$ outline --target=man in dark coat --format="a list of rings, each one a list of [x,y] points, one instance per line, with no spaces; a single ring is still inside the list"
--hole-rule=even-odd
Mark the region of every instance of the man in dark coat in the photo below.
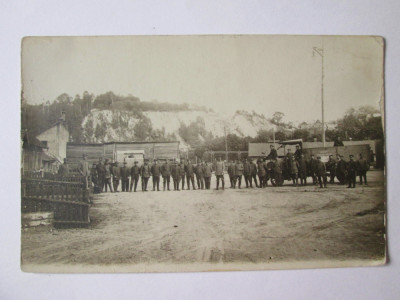
[[[230,161],[232,162],[229,162],[227,170],[230,181],[231,186],[230,187],[234,189],[236,184],[235,166],[235,165],[234,161]]]
[[[148,160],[145,160],[144,163],[141,168],[140,171],[142,182],[142,191],[146,192],[147,190],[148,182],[151,175],[151,168],[148,163]]]
[[[112,174],[113,178],[113,186],[114,192],[119,192],[118,189],[119,184],[121,177],[119,163],[116,161],[111,169]]]
[[[237,179],[238,185],[239,190],[241,188],[241,184],[244,168],[244,167],[241,161],[239,160],[237,160],[235,167],[236,181]]]
[[[111,181],[112,171],[112,167],[110,163],[109,164],[109,159],[107,159],[106,158],[104,167],[105,171],[105,177],[104,182],[105,192],[107,192],[107,187],[109,187],[111,193],[112,192],[113,192]]]
[[[173,180],[174,186],[174,190],[176,191],[180,191],[179,186],[181,175],[181,169],[179,165],[175,160],[171,166],[171,176]]]
[[[188,190],[190,190],[190,182],[192,185],[193,190],[196,190],[194,182],[194,174],[195,168],[191,162],[191,160],[188,160],[184,166]]]
[[[326,168],[325,164],[321,161],[321,157],[319,156],[317,157],[316,168],[316,173],[320,187],[321,188],[325,188],[327,187],[327,183]]]
[[[204,177],[205,187],[206,189],[210,189],[211,178],[212,172],[213,171],[212,168],[211,164],[208,162],[206,162],[204,166]]]
[[[361,186],[363,183],[363,178],[364,180],[365,185],[367,185],[367,179],[366,175],[368,170],[369,170],[370,166],[369,162],[364,158],[363,157],[363,156],[360,152],[359,157],[359,159],[357,163],[358,168],[357,169],[359,177],[360,183]]]
[[[269,159],[274,160],[278,158],[277,150],[275,149],[274,145],[270,145],[270,152],[267,157],[267,159]]]
[[[105,175],[106,171],[103,162],[102,164],[102,159],[100,158],[98,163],[96,167],[97,171],[98,180],[98,184],[100,192],[102,192],[105,184]]]
[[[336,171],[336,176],[340,182],[338,183],[342,185],[345,184],[347,173],[347,163],[344,161],[342,156],[338,155],[337,154]]]
[[[336,161],[334,160],[333,155],[329,155],[329,159],[327,163],[326,164],[327,171],[330,173],[330,183],[334,183],[334,179],[336,175]]]
[[[340,146],[344,146],[343,142],[342,141],[340,136],[339,136],[335,139],[334,143],[334,147]]]
[[[138,183],[139,182],[140,172],[140,168],[138,165],[138,161],[135,161],[134,164],[131,169],[131,176],[130,191],[132,191],[132,187],[134,186],[134,192],[136,192]]]
[[[299,164],[295,157],[296,156],[292,156],[290,161],[289,162],[290,167],[289,169],[292,181],[293,181],[293,185],[296,186],[298,185],[298,178],[299,168]]]
[[[303,155],[302,153],[299,159],[298,158],[299,168],[299,176],[301,185],[304,185],[304,187],[307,183],[307,165]]]
[[[266,181],[265,183],[266,175],[266,170],[264,166],[264,161],[262,159],[258,159],[257,164],[257,168],[259,180],[259,187],[262,188],[266,186]]]
[[[120,170],[121,179],[122,191],[123,192],[128,192],[129,190],[129,184],[130,168],[127,167],[127,162],[125,161],[124,160],[123,165]]]
[[[195,171],[198,187],[198,189],[204,189],[204,166],[202,162],[200,161],[199,161],[196,166]]]
[[[161,167],[161,174],[163,178],[163,190],[165,191],[167,185],[167,190],[170,191],[170,184],[171,170],[171,166],[168,160],[167,159]]]
[[[283,162],[278,160],[279,159],[276,159],[272,162],[274,162],[274,167],[273,171],[275,180],[277,186],[282,186],[283,182],[282,171],[282,166]]]
[[[316,172],[318,161],[312,153],[309,163],[310,176],[311,176],[313,180],[313,184],[316,185],[317,183],[317,177]]]
[[[299,145],[296,145],[296,150],[294,154],[294,155],[297,160],[301,157],[302,153],[302,150]]]
[[[64,158],[64,163],[61,165],[60,166],[58,171],[58,175],[62,176],[63,177],[68,176],[69,174],[69,165],[67,163],[67,158]]]
[[[97,167],[95,163],[93,163],[91,168],[90,171],[90,175],[91,179],[94,189],[94,193],[99,193],[98,177],[97,174]]]
[[[251,158],[250,160],[250,173],[249,175],[250,187],[252,187],[252,181],[254,180],[255,185],[258,189],[257,175],[257,166]]]
[[[161,169],[160,165],[158,163],[157,159],[156,159],[151,167],[151,172],[153,184],[153,191],[155,191],[156,187],[158,192],[159,190],[159,185],[160,181]]]
[[[347,172],[348,184],[348,188],[355,188],[356,182],[357,164],[354,160],[354,156],[353,155],[349,155],[349,161],[347,164]]]
[[[243,176],[245,181],[246,187],[247,188],[249,188],[250,182],[250,166],[249,162],[245,159],[243,161]]]
[[[180,178],[182,182],[182,190],[184,190],[185,182],[185,167],[183,162],[180,162],[179,165],[180,169],[181,167],[180,174],[181,178]]]

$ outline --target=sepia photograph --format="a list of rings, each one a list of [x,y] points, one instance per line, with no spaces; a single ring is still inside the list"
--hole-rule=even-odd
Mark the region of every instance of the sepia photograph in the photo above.
[[[386,264],[386,170],[384,118],[384,38],[375,36],[205,35],[159,36],[24,37],[21,44],[21,187],[21,269],[26,272],[75,273],[234,271],[280,269],[374,266]]]

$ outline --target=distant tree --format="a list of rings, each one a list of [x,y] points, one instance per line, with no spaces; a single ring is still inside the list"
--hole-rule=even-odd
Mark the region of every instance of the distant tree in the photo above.
[[[258,131],[256,136],[253,140],[253,142],[260,143],[264,143],[269,141],[273,135],[271,131],[262,129]]]
[[[280,126],[282,120],[285,115],[284,113],[280,112],[275,112],[272,117],[271,120],[272,123],[277,125]]]
[[[304,141],[308,141],[310,137],[310,132],[306,129],[295,129],[293,133],[293,139],[302,139]]]
[[[93,134],[94,134],[93,121],[94,120],[90,119],[86,122],[84,129],[85,135],[85,141],[88,142],[92,142]]]
[[[140,141],[144,141],[148,139],[151,136],[152,132],[152,125],[150,119],[146,117],[143,118],[138,121],[138,122],[134,127],[134,135],[136,139]]]

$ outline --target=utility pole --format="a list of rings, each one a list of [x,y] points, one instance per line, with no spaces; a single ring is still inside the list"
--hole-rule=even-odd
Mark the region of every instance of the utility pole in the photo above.
[[[224,130],[225,142],[225,155],[226,153],[225,158],[226,162],[228,162],[228,148],[227,139],[226,130],[226,126],[224,126]]]
[[[313,56],[315,52],[321,56],[322,63],[321,64],[321,100],[322,118],[322,138],[323,146],[324,148],[326,144],[325,141],[325,126],[324,107],[324,52],[323,45],[322,43],[322,48],[313,47]]]

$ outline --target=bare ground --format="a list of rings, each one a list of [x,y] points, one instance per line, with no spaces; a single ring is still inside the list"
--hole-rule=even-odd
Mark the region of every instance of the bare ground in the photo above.
[[[382,171],[370,171],[368,175],[370,186],[361,186],[351,189],[338,185],[330,185],[325,190],[314,186],[300,187],[287,186],[262,189],[237,189],[167,192],[110,193],[95,195],[90,212],[92,223],[89,228],[51,230],[43,228],[36,228],[22,231],[21,259],[23,267],[31,265],[39,266],[56,265],[111,266],[145,264],[170,264],[217,263],[221,265],[232,263],[256,263],[298,261],[359,261],[382,260],[385,255],[384,202],[385,196]]]

